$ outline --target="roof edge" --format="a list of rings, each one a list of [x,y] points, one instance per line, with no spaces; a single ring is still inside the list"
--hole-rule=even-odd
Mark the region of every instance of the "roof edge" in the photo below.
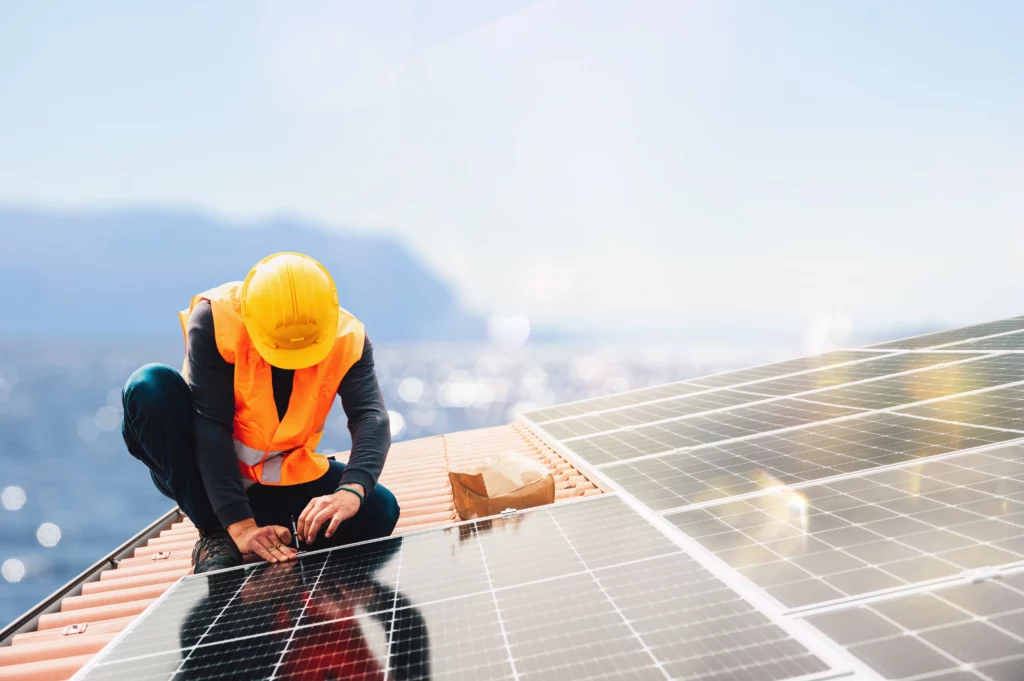
[[[84,584],[97,580],[102,572],[111,567],[116,567],[118,560],[133,553],[135,549],[148,543],[150,539],[156,536],[176,521],[180,515],[179,507],[174,507],[122,544],[114,549],[11,623],[0,631],[0,647],[9,646],[16,634],[36,630],[41,615],[59,611],[63,597],[80,595]]]

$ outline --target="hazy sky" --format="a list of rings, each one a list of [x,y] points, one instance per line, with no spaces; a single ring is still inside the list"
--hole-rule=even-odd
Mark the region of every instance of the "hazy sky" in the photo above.
[[[468,301],[484,309],[526,313],[535,320],[605,329],[801,329],[830,314],[863,329],[930,321],[970,321],[1024,312],[1024,3],[951,1],[807,2],[479,2],[6,2],[0,5],[0,202],[92,207],[155,203],[185,205],[240,219],[292,212],[338,225],[395,232],[458,285]]]

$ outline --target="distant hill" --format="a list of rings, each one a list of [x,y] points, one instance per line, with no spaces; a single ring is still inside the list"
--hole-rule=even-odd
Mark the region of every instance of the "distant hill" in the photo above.
[[[0,207],[0,336],[170,337],[180,332],[175,312],[187,305],[191,295],[231,279],[242,279],[254,263],[273,252],[289,250],[307,253],[325,264],[338,284],[341,304],[366,323],[369,336],[376,341],[473,341],[486,339],[486,320],[463,309],[453,289],[391,238],[326,230],[299,220],[280,219],[239,226],[196,213],[180,211],[137,210],[85,213],[65,213]]]

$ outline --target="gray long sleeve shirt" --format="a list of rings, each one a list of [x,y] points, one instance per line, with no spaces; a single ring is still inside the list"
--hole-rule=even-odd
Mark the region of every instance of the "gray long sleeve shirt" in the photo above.
[[[234,367],[223,359],[216,345],[212,310],[209,301],[202,301],[192,310],[187,327],[187,358],[188,380],[193,401],[197,460],[206,491],[218,519],[224,527],[254,517],[243,485],[232,440],[234,412]],[[378,479],[391,443],[389,419],[375,374],[372,345],[366,337],[361,358],[351,367],[342,380],[338,390],[353,442],[350,458],[341,483],[359,483],[369,494]],[[283,418],[291,395],[294,371],[272,367],[273,390],[279,418]]]

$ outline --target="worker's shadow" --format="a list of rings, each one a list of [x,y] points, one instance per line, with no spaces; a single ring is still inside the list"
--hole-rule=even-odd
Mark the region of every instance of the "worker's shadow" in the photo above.
[[[181,647],[191,649],[174,679],[208,679],[213,671],[221,679],[281,678],[286,679],[384,679],[386,667],[391,667],[389,677],[412,681],[430,679],[429,641],[424,618],[406,597],[382,583],[378,574],[400,549],[402,539],[376,542],[303,557],[298,561],[208,574],[208,593],[192,607],[180,628]]]

